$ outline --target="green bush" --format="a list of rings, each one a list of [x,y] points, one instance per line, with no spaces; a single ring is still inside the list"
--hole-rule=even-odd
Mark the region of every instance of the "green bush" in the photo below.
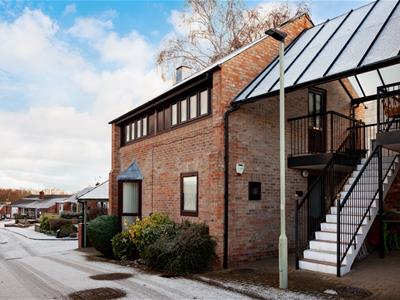
[[[44,215],[43,214],[40,218],[40,229],[44,231],[50,231],[49,217]]]
[[[119,233],[112,238],[112,243],[113,253],[115,257],[116,258],[120,260],[128,260],[133,259],[138,257],[138,253],[137,249],[135,245],[131,239],[129,232],[125,231]]]
[[[82,217],[83,216],[82,213],[78,212],[80,213],[74,212],[62,212],[60,215],[61,218],[68,219],[77,219]]]
[[[208,226],[204,224],[197,224],[186,221],[176,226],[176,234],[164,234],[147,247],[143,254],[146,264],[151,267],[157,269],[173,274],[197,273],[205,270],[209,268],[216,257],[215,253],[216,243],[214,239],[210,236]]]
[[[133,241],[137,248],[142,258],[146,256],[147,247],[156,241],[160,238],[165,235],[171,235],[175,234],[175,223],[169,219],[169,217],[163,214],[155,213],[150,216],[138,220],[133,224],[129,228],[129,232]]]
[[[60,238],[69,237],[71,234],[72,233],[76,232],[76,229],[74,225],[70,224],[65,224],[61,226],[57,234],[57,237]]]
[[[71,220],[67,219],[63,219],[60,218],[56,219],[49,219],[49,223],[50,229],[51,231],[55,231],[59,230],[62,226],[69,224],[69,225],[72,224]]]
[[[91,243],[97,250],[107,257],[113,257],[113,250],[111,241],[114,236],[118,233],[120,228],[119,219],[117,216],[113,216],[103,215],[105,216],[100,216],[88,223],[88,236]]]

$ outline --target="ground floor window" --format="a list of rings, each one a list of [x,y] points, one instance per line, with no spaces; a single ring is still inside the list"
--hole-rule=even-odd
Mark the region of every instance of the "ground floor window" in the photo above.
[[[194,216],[198,216],[198,172],[193,172],[191,173],[185,173],[181,174],[181,215]]]
[[[141,185],[140,181],[125,181],[120,183],[120,187],[121,209],[120,213],[121,217],[121,222],[122,230],[126,230],[129,225],[133,224],[140,215],[141,211],[140,210],[140,194]]]

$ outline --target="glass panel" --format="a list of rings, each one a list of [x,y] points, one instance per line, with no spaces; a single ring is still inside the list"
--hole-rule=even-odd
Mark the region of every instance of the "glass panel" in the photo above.
[[[247,93],[255,87],[258,82],[262,80],[262,81],[254,90],[249,96],[251,97],[259,95],[266,93],[271,86],[275,81],[279,79],[279,63],[274,66],[274,67],[270,72],[270,67],[267,68],[259,78],[255,81],[246,89]],[[318,25],[306,31],[292,47],[288,51],[285,55],[285,66],[289,66],[299,55],[302,50],[309,42],[315,35],[321,27],[323,25]],[[264,76],[268,73],[268,75]],[[301,59],[301,57],[298,58]]]
[[[314,100],[314,96],[315,94],[311,92],[309,92],[309,115],[313,115],[315,113]],[[315,118],[311,117],[309,119],[309,126],[312,127],[314,126],[314,119]]]
[[[205,90],[200,93],[200,115],[204,115],[208,114],[209,110],[208,105],[208,90]]]
[[[185,122],[187,119],[187,99],[183,100],[182,100],[180,104],[181,104],[180,111],[180,120],[181,122]]]
[[[142,123],[141,120],[138,120],[137,123],[137,138],[140,138],[141,136],[141,129],[142,125],[141,127]]]
[[[189,100],[190,102],[190,119],[196,118],[197,116],[197,95],[193,95],[195,96],[191,96]]]
[[[147,121],[147,117],[144,117],[142,121],[142,124],[143,136],[147,136],[147,128],[148,124]]]
[[[164,113],[163,111],[159,111],[157,114],[157,130],[160,131],[164,130]]]
[[[380,29],[396,3],[396,1],[379,1],[369,15],[362,25],[343,52],[330,71],[329,74],[333,74],[356,67],[358,64]]]
[[[315,113],[317,114],[321,113],[321,95],[319,94],[315,94]]]
[[[173,104],[172,107],[172,111],[171,122],[172,126],[177,125],[178,116],[177,105],[178,104]]]
[[[127,125],[125,128],[125,142],[129,142],[131,138],[130,131],[130,125]]]
[[[357,76],[362,87],[366,95],[375,95],[377,92],[377,87],[382,85],[382,83],[376,70],[368,72],[365,73],[359,74]]]
[[[149,116],[149,135],[153,135],[154,133],[155,126],[154,121],[155,117],[153,113],[152,115]]]
[[[184,205],[183,210],[186,211],[196,211],[197,209],[197,176],[192,176],[188,177],[184,177],[183,180],[183,187]]]
[[[139,183],[135,182],[123,182],[122,184],[123,188],[122,195],[122,214],[126,213],[137,214],[139,213]]]
[[[164,123],[165,123],[164,127],[165,129],[169,129],[171,126],[171,110],[170,106],[166,108],[164,112]]]
[[[127,231],[130,225],[136,222],[137,216],[123,216],[122,215],[121,220],[122,231]]]
[[[358,96],[359,97],[363,97],[362,91],[361,90],[354,76],[350,76],[349,78],[348,76],[348,79],[352,86]]]
[[[398,64],[396,65],[394,65],[380,69],[381,74],[385,83],[386,84],[395,83],[400,81],[400,65]]]
[[[131,128],[130,135],[131,133],[131,138],[133,141],[136,137],[136,124],[135,122],[131,124]]]
[[[400,38],[398,38],[400,35],[400,7],[397,7],[396,11],[394,12],[389,21],[381,33],[379,37],[372,47],[369,53],[363,63],[364,65],[378,61],[383,59],[392,57],[397,55],[400,48]]]
[[[362,19],[364,18],[371,6],[369,5],[354,10],[351,14],[342,25],[332,38],[324,49],[322,54],[317,57],[306,72],[302,77],[299,82],[305,82],[313,79],[322,77],[325,72],[333,61],[339,52],[343,47],[357,27]]]

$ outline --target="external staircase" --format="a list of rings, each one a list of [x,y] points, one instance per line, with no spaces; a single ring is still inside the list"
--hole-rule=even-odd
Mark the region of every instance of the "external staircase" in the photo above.
[[[382,169],[380,174],[378,166],[380,162],[379,155],[379,150],[377,147],[374,152],[370,154],[368,158],[363,158],[345,182],[333,205],[329,209],[325,217],[325,221],[321,223],[313,238],[309,240],[308,245],[303,252],[303,258],[298,261],[298,268],[303,269],[332,274],[344,275],[349,272],[352,265],[363,244],[368,232],[378,213],[379,207],[379,195],[384,196],[389,189],[397,173],[399,165],[399,158],[396,154],[391,153],[386,156],[381,155]],[[382,193],[379,193],[379,174],[382,176]],[[339,233],[340,238],[338,238],[338,229]]]

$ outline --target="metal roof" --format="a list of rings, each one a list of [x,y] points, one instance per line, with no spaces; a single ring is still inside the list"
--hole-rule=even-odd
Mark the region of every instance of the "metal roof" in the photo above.
[[[68,198],[63,200],[64,201],[59,201],[59,203],[77,203],[80,196],[81,196],[87,193],[93,189],[92,185],[87,187],[79,191]]]
[[[97,200],[107,200],[108,202],[109,196],[109,181],[106,181],[102,183],[93,188],[84,194],[78,197],[79,202],[80,201]]]
[[[348,78],[356,90],[360,97],[376,94],[376,87],[381,85],[395,82],[400,80],[400,67],[394,63],[399,62],[400,54],[400,1],[375,1],[359,8],[325,22],[307,30],[297,39],[294,45],[285,51],[285,88],[294,88],[298,86],[305,86],[322,79],[331,79],[340,74],[351,74]],[[238,102],[274,94],[279,90],[279,67],[278,58],[276,58],[238,95],[234,101]],[[368,68],[370,66],[375,66],[382,61],[382,67]]]

